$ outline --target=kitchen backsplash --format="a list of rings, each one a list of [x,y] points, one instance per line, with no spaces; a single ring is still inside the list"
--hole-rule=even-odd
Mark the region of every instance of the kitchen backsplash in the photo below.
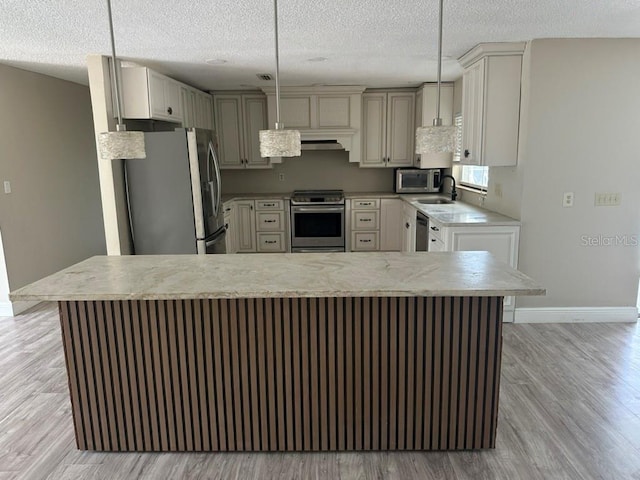
[[[348,152],[342,151],[303,151],[301,157],[285,158],[282,164],[277,164],[271,169],[264,169],[222,170],[222,188],[223,194],[237,193],[272,193],[289,192],[295,189],[341,189],[351,192],[393,192],[393,168],[360,168],[357,163],[348,163]],[[285,175],[283,182],[279,179],[281,174]]]

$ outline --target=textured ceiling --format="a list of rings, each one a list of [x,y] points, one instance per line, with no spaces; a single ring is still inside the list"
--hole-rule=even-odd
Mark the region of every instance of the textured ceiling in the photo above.
[[[438,0],[279,0],[281,79],[283,85],[361,84],[373,87],[413,85],[435,80]],[[120,57],[152,67],[163,73],[203,89],[249,88],[272,84],[257,79],[256,74],[274,72],[273,6],[270,0],[154,0],[150,1],[112,0],[117,52]],[[480,42],[513,41],[558,37],[640,37],[640,0],[445,0],[444,51],[443,77],[454,80],[461,71],[455,59]],[[89,53],[110,54],[106,0],[0,0],[0,62],[84,84],[88,83],[85,59]],[[210,65],[204,62],[210,59],[226,60],[222,65]],[[322,56],[326,61],[309,61]]]

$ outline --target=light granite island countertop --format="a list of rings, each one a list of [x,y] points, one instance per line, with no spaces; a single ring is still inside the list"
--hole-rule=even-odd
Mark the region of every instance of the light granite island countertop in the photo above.
[[[473,252],[411,253],[389,252],[355,253],[329,253],[221,255],[100,256],[93,257],[15,291],[10,294],[12,300],[45,300],[54,301],[77,300],[158,300],[181,299],[310,297],[350,297],[473,296],[542,295],[545,290],[527,276],[496,260],[488,252]]]
[[[528,277],[483,252],[424,253],[360,253],[94,257],[11,293],[12,300],[54,300],[58,302],[76,442],[80,450],[115,451],[206,451],[281,452],[443,450],[491,449],[496,446],[501,362],[503,303],[504,295],[541,295],[545,290]]]

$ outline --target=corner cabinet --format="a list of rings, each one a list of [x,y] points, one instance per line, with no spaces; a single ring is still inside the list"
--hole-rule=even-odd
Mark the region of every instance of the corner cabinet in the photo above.
[[[182,101],[182,106],[183,118],[182,125],[187,128],[193,127],[214,130],[213,115],[213,101],[212,96],[203,92],[197,90],[186,85],[182,85],[180,89]]]
[[[256,251],[255,209],[253,200],[237,200],[234,207],[235,213],[235,251],[238,253],[252,253]]]
[[[382,168],[389,167],[410,166],[414,165],[414,127],[415,91],[369,91],[362,95],[363,126],[361,167],[373,167]]]
[[[463,80],[462,117],[463,124],[461,164],[466,165],[499,166],[512,166],[517,164],[521,93],[522,60],[525,43],[500,43],[480,44],[459,59],[460,64],[465,68]]]
[[[270,159],[261,157],[259,145],[259,131],[267,128],[267,100],[265,95],[259,94],[214,94],[213,99],[214,103],[215,121],[219,150],[221,168],[226,169],[261,168],[271,168]]]
[[[181,84],[174,80],[158,73],[146,67],[127,67],[121,68],[122,88],[122,117],[129,119],[153,119],[179,123],[183,120],[180,88]]]

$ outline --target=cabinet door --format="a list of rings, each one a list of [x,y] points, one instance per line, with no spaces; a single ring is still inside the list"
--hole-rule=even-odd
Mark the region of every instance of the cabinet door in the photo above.
[[[380,251],[402,251],[403,229],[403,216],[402,211],[403,205],[403,201],[398,199],[381,199],[380,242]]]
[[[423,121],[423,94],[421,89],[416,93],[415,100],[415,119],[414,126],[416,129],[420,127],[425,125]],[[419,167],[420,165],[420,155],[415,153],[415,147],[414,150],[414,166]]]
[[[403,204],[403,208],[402,245],[402,252],[416,252],[416,216],[417,212],[415,208],[407,204]]]
[[[245,164],[250,168],[261,168],[270,167],[269,158],[262,158],[260,154],[259,131],[267,128],[267,104],[266,97],[261,95],[249,96],[251,95],[243,95],[244,128]]]
[[[368,93],[362,95],[363,127],[363,139],[362,158],[360,165],[364,167],[384,167],[386,155],[386,135],[387,97],[385,93]]]
[[[213,130],[213,111],[212,100],[211,96],[203,93],[198,93],[195,101],[196,105],[196,127],[206,129]]]
[[[180,84],[170,79],[165,77],[164,84],[165,118],[175,121],[182,120],[181,97],[180,92]]]
[[[243,129],[241,95],[225,95],[215,97],[215,109],[217,133],[219,146],[220,162],[221,168],[243,168]]]
[[[237,201],[235,206],[236,216],[236,227],[237,251],[241,253],[256,252],[255,213],[253,203],[253,201]]]
[[[181,93],[183,120],[182,125],[186,128],[194,127],[197,126],[196,121],[196,107],[195,103],[196,95],[194,91],[186,87],[183,86],[179,88]]]
[[[387,132],[387,166],[393,167],[402,166],[412,166],[414,162],[414,139],[415,135],[414,122],[415,93],[388,93]]]
[[[148,89],[151,118],[166,117],[167,115],[165,111],[165,77],[164,77],[148,69]]]
[[[463,138],[463,143],[461,155],[461,164],[470,165],[482,165],[482,141],[484,89],[484,83],[485,63],[486,59],[482,59],[471,66],[463,75],[463,100],[462,104]]]

